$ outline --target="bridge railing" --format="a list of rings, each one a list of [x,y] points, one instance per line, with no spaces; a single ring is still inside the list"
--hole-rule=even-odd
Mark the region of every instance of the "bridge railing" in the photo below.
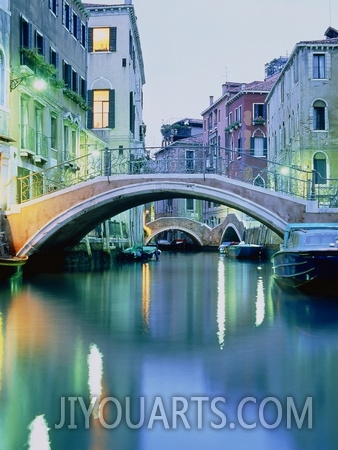
[[[63,162],[59,164],[17,179],[17,202],[21,203],[54,192],[64,189],[100,176],[112,177],[118,175],[155,174],[201,174],[205,177],[215,174],[267,189],[303,199],[317,200],[319,206],[338,207],[338,179],[322,179],[319,174],[313,171],[307,171],[294,167],[286,166],[266,159],[247,155],[241,159],[233,160],[225,158],[207,156],[207,152],[202,152],[202,156],[190,158],[185,156],[171,157],[159,157],[155,159],[148,157],[135,157],[132,153],[118,149],[105,149],[100,152],[95,152]]]

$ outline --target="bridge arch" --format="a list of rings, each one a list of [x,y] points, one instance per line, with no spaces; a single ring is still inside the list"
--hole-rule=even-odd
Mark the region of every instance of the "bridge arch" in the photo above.
[[[130,208],[150,202],[168,198],[193,198],[211,201],[229,206],[244,212],[265,225],[279,235],[282,236],[287,223],[291,221],[304,221],[307,202],[235,180],[216,175],[184,174],[154,174],[152,175],[125,175],[110,177],[98,177],[63,190],[22,204],[18,212],[9,214],[7,231],[12,241],[13,250],[20,256],[76,243],[99,223]],[[25,233],[21,231],[24,223]]]

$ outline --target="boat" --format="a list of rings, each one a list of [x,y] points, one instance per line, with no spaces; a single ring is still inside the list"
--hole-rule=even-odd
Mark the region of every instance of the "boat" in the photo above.
[[[174,251],[172,252],[179,251],[194,251],[198,249],[197,245],[191,242],[189,242],[185,239],[175,239],[171,241],[165,240],[159,240],[157,241],[157,245],[160,250],[167,251]]]
[[[29,256],[23,256],[21,257],[9,255],[1,255],[0,258],[0,266],[13,267],[18,267],[22,266],[27,263],[28,257]]]
[[[228,255],[227,250],[228,246],[232,244],[233,245],[238,244],[238,243],[231,241],[224,241],[226,242],[222,242],[218,248],[220,254],[224,255]]]
[[[337,295],[338,263],[338,223],[289,223],[285,230],[283,242],[279,251],[272,255],[271,260],[272,264],[273,278],[280,287],[286,289],[291,289],[313,294]]]
[[[238,243],[227,245],[226,252],[230,258],[245,259],[258,259],[266,257],[266,248],[264,245],[256,244],[251,244],[243,242]]]
[[[144,261],[154,259],[158,260],[161,252],[156,245],[147,245],[137,244],[124,250],[117,255],[117,259],[120,261]]]

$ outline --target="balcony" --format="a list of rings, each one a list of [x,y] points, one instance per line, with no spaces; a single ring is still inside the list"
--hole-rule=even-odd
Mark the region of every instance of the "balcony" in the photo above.
[[[265,125],[266,121],[266,119],[260,116],[259,117],[255,117],[252,121],[252,125]]]

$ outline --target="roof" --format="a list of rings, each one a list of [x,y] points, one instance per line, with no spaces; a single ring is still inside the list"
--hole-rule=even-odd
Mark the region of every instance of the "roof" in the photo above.
[[[203,144],[203,133],[200,133],[187,138],[181,139],[174,142],[166,146],[161,148],[154,153],[156,154],[174,147],[178,147],[197,146],[202,146]]]
[[[282,76],[289,67],[294,57],[298,51],[302,48],[311,47],[315,46],[316,47],[338,46],[338,35],[338,31],[331,27],[329,27],[324,34],[326,37],[325,39],[321,39],[306,41],[301,41],[297,43],[292,51],[288,61],[283,68],[278,74],[277,79]],[[269,100],[276,84],[276,82],[272,87],[268,95],[266,100]],[[337,37],[330,38],[330,36],[337,36]]]

